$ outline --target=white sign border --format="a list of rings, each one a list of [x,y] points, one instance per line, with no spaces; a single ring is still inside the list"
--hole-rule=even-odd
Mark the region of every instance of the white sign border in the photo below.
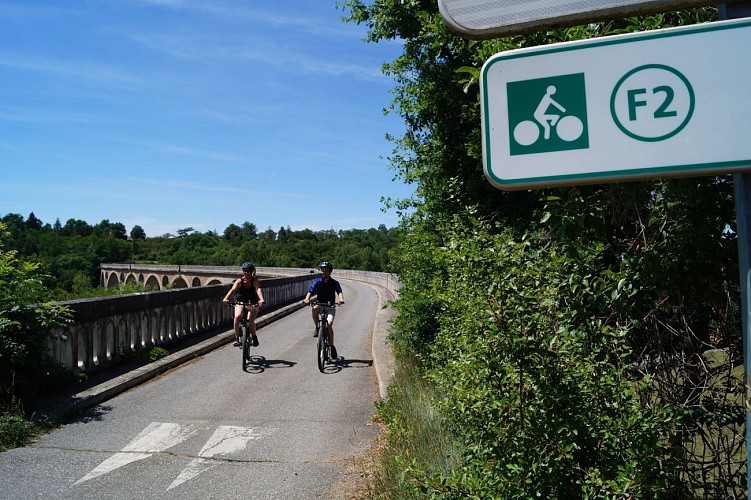
[[[500,178],[493,172],[488,118],[489,114],[488,83],[488,70],[495,63],[514,58],[619,44],[623,44],[666,37],[683,36],[697,33],[751,27],[751,19],[745,18],[738,20],[720,21],[688,26],[628,34],[527,48],[499,53],[489,59],[482,68],[480,80],[483,166],[486,178],[496,187],[503,190],[522,190],[540,188],[641,180],[670,177],[722,174],[747,171],[751,170],[751,158],[730,161],[709,163],[665,165],[631,169],[509,179]]]

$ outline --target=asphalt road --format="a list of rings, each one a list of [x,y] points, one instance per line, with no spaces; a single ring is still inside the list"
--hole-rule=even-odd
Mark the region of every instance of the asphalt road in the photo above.
[[[101,498],[116,499],[198,498],[206,499],[263,498],[284,499],[333,498],[350,462],[369,446],[378,429],[370,423],[379,394],[374,371],[371,339],[378,310],[379,296],[375,288],[358,282],[343,281],[346,304],[337,310],[335,329],[339,360],[320,374],[316,364],[313,324],[309,308],[304,308],[259,329],[260,346],[254,350],[254,363],[247,372],[242,372],[240,350],[228,344],[89,409],[73,421],[44,436],[31,445],[0,454],[0,498],[15,499]]]

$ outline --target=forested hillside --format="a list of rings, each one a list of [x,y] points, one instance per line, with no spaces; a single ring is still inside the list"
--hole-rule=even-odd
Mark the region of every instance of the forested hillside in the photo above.
[[[0,220],[6,227],[7,235],[3,241],[6,251],[16,251],[18,259],[38,261],[50,278],[46,282],[49,300],[59,300],[97,294],[91,290],[98,285],[100,263],[141,263],[227,266],[239,265],[248,260],[259,266],[280,267],[315,267],[323,260],[332,261],[337,268],[377,271],[388,271],[393,253],[400,243],[400,231],[383,225],[377,228],[315,231],[307,229],[296,231],[283,227],[276,231],[269,228],[261,233],[251,222],[228,226],[221,235],[212,232],[200,233],[190,228],[177,229],[175,235],[147,236],[140,226],[134,226],[128,234],[124,224],[105,220],[92,225],[83,220],[69,219],[64,225],[58,220],[51,224],[40,220],[32,213],[25,217],[19,214],[5,214]]]

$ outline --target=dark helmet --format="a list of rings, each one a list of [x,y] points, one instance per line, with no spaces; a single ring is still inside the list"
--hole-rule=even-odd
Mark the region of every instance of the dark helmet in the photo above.
[[[250,262],[244,262],[246,263],[242,264],[242,270],[245,271],[253,271],[255,270],[255,266]]]
[[[319,265],[319,269],[328,268],[331,270],[333,270],[333,268],[332,264],[328,261],[324,261]]]

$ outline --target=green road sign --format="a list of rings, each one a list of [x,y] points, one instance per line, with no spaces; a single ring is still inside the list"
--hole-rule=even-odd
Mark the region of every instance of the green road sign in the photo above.
[[[485,176],[500,189],[517,189],[751,170],[751,84],[751,60],[746,51],[751,44],[751,19],[711,23],[498,53],[484,64],[480,78]]]

